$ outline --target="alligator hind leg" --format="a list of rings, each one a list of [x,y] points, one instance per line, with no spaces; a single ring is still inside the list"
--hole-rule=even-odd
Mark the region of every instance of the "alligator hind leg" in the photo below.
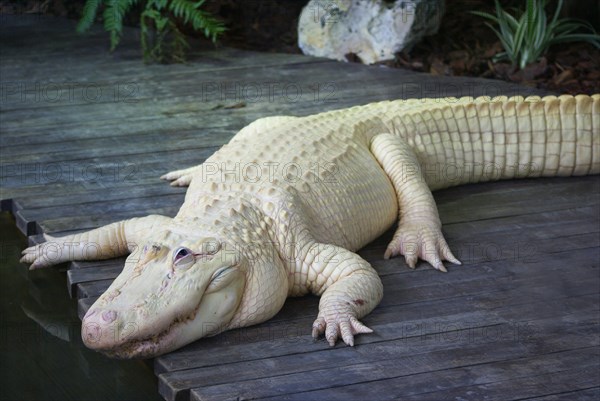
[[[416,156],[408,144],[398,136],[386,133],[375,136],[371,143],[371,151],[378,161],[392,182],[398,198],[399,208],[399,226],[384,255],[386,259],[400,254],[404,255],[409,267],[414,268],[419,257],[425,260],[438,270],[447,271],[442,262],[446,260],[456,264],[461,264],[452,253],[441,232],[441,223],[433,196],[421,172],[420,165]]]

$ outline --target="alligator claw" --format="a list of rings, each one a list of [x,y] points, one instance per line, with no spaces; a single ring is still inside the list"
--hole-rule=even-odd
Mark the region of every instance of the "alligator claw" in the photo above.
[[[55,238],[45,235],[46,241],[44,243],[29,247],[22,251],[22,256],[19,262],[23,263],[30,264],[29,270],[33,270],[50,266],[62,262],[63,257],[61,244],[54,242]]]
[[[170,185],[176,187],[180,186],[181,187],[189,186],[193,177],[193,172],[199,167],[192,167],[185,169],[172,171],[161,176],[160,179],[170,181]]]

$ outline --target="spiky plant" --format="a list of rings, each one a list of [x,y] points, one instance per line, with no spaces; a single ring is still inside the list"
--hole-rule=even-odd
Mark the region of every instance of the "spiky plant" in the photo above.
[[[93,23],[100,8],[104,8],[102,13],[104,28],[110,35],[110,50],[113,51],[119,43],[122,36],[124,16],[138,3],[146,4],[140,15],[141,39],[141,44],[145,61],[156,61],[160,62],[173,61],[184,62],[186,50],[189,46],[186,37],[181,31],[178,24],[191,26],[194,30],[203,32],[205,36],[215,42],[218,36],[226,30],[223,23],[201,8],[206,0],[86,0],[83,10],[83,14],[77,26],[77,31],[81,33],[87,31]]]
[[[549,0],[526,0],[525,12],[513,9],[514,15],[503,9],[498,0],[495,0],[496,8],[496,15],[478,11],[472,11],[473,14],[483,17],[494,22],[496,26],[486,23],[496,34],[501,41],[504,51],[495,56],[495,61],[506,59],[510,60],[514,66],[518,66],[521,69],[538,60],[545,54],[550,46],[560,43],[579,41],[586,41],[600,48],[600,37],[590,24],[572,19],[559,18],[559,14],[562,8],[563,0],[558,0],[558,4],[553,17],[549,21],[545,9]],[[587,29],[588,33],[580,32]]]

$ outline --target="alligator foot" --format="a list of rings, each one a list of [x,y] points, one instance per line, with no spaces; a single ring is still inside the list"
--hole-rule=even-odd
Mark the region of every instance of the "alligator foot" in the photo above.
[[[175,187],[178,186],[182,187],[189,186],[196,170],[200,168],[200,166],[196,166],[185,169],[183,169],[170,172],[161,176],[160,179],[170,181],[170,185]]]
[[[372,333],[373,331],[362,323],[355,317],[348,313],[332,314],[328,314],[324,316],[320,314],[313,324],[312,331],[312,338],[317,339],[321,334],[325,333],[325,337],[330,346],[334,346],[340,336],[345,343],[350,346],[354,346],[354,335],[359,334]]]
[[[29,270],[33,270],[46,267],[66,261],[64,248],[61,242],[48,235],[44,235],[46,242],[29,247],[22,251],[22,257],[19,262],[23,263],[30,264]]]
[[[405,260],[409,267],[414,269],[419,258],[428,262],[436,269],[443,272],[447,271],[442,262],[444,260],[460,265],[461,263],[452,253],[439,227],[433,224],[424,224],[420,221],[400,224],[384,255],[384,260],[401,254],[405,256]]]

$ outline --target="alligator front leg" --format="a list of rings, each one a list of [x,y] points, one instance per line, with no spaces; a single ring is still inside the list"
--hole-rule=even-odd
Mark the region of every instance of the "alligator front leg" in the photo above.
[[[313,325],[312,335],[316,340],[323,332],[328,342],[332,347],[340,337],[347,345],[354,346],[354,335],[362,333],[369,333],[373,331],[358,320],[373,310],[380,301],[383,295],[383,287],[379,277],[374,269],[358,255],[343,248],[328,244],[317,243],[310,248],[306,259],[303,265],[307,274],[309,289],[314,293],[321,296],[318,316]]]
[[[398,136],[386,133],[375,136],[371,143],[371,151],[378,161],[392,182],[398,198],[399,208],[399,225],[384,255],[384,259],[401,254],[405,256],[406,262],[411,268],[415,267],[418,258],[425,260],[438,270],[447,272],[441,260],[446,260],[456,264],[461,264],[452,253],[441,232],[441,223],[433,196],[422,174],[418,159],[408,144]]]
[[[152,215],[141,218],[137,218],[116,222],[87,232],[59,237],[55,237],[44,234],[46,242],[24,249],[20,262],[31,264],[30,270],[41,268],[69,261],[82,260],[94,260],[107,259],[125,255],[132,251],[140,244],[150,231],[171,221],[168,217],[157,215]]]

